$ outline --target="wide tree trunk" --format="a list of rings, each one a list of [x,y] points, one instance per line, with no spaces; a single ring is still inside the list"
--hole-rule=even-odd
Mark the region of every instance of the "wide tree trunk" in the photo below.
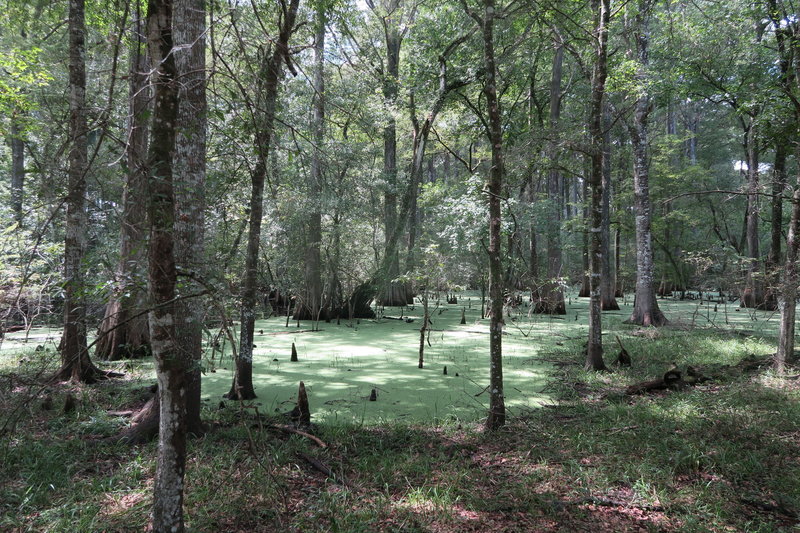
[[[786,164],[787,152],[785,144],[779,139],[775,151],[773,174],[771,208],[771,242],[769,254],[766,263],[767,285],[765,297],[765,309],[778,309],[778,294],[780,290],[780,273],[781,247],[783,223],[783,195],[787,186]]]
[[[147,292],[144,268],[146,253],[146,205],[142,202],[147,190],[147,173],[146,160],[147,154],[150,93],[144,17],[137,13],[133,31],[129,75],[129,115],[128,142],[126,148],[127,173],[122,196],[122,215],[120,235],[120,256],[116,272],[116,285],[111,299],[106,306],[104,317],[98,329],[98,339],[95,346],[95,357],[108,360],[116,360],[150,355],[149,328],[145,311],[147,307]]]
[[[795,323],[797,299],[797,289],[799,280],[797,263],[800,244],[800,172],[798,172],[797,184],[792,197],[792,210],[786,245],[786,260],[783,275],[780,306],[781,315],[779,329],[778,347],[774,360],[774,367],[777,372],[784,372],[787,361],[794,357]],[[800,159],[800,148],[796,154]]]
[[[385,237],[384,252],[387,256],[388,269],[385,273],[385,279],[379,280],[382,285],[380,300],[383,305],[400,306],[407,304],[406,283],[392,281],[400,275],[399,252],[396,242],[393,247],[390,241],[397,225],[405,226],[405,220],[397,214],[398,189],[397,176],[397,152],[396,121],[394,116],[398,93],[398,88],[400,53],[403,36],[398,27],[397,16],[401,0],[389,0],[385,7],[387,14],[383,19],[386,53],[385,71],[382,90],[385,104],[387,108],[386,117],[387,122],[383,132],[384,142],[384,178],[385,182],[384,205],[384,233]]]
[[[563,207],[562,185],[563,179],[558,168],[558,146],[554,138],[550,143],[548,150],[548,157],[552,166],[548,174],[547,185],[549,208],[547,235],[547,274],[548,278],[542,289],[540,303],[535,308],[536,312],[561,315],[566,313],[566,309],[564,295],[560,280],[563,275],[561,235],[561,222]],[[550,89],[549,125],[551,130],[551,135],[555,136],[559,126],[561,110],[561,89],[564,46],[560,37],[556,37]]]
[[[316,322],[326,311],[322,309],[322,270],[320,249],[322,238],[322,218],[321,207],[323,179],[323,160],[325,105],[324,58],[326,14],[323,2],[318,2],[316,9],[314,53],[313,112],[311,127],[312,137],[311,169],[308,181],[310,212],[308,216],[307,239],[305,258],[305,291],[301,302],[296,308],[294,318]]]
[[[788,361],[794,357],[794,345],[797,292],[799,280],[797,267],[798,253],[800,246],[800,170],[798,170],[795,188],[792,198],[792,211],[786,246],[786,264],[783,274],[780,308],[781,312],[778,346],[773,366],[777,372],[783,372]],[[800,47],[800,28],[792,5],[780,0],[769,0],[768,5],[773,22],[778,30],[775,34],[778,47],[780,65],[782,74],[781,81],[784,90],[791,98],[794,108],[794,127],[797,127],[800,116],[800,92],[800,56],[797,52]],[[800,162],[800,144],[795,143],[795,159]],[[776,174],[782,165],[776,153]],[[789,24],[783,23],[791,20]]]
[[[265,181],[267,164],[273,133],[279,83],[283,76],[283,63],[292,61],[288,44],[293,30],[300,0],[291,0],[282,19],[277,39],[272,46],[272,53],[263,58],[256,99],[255,134],[255,148],[257,160],[251,175],[250,217],[244,275],[241,288],[241,307],[240,344],[236,359],[235,373],[232,385],[226,397],[243,400],[256,398],[252,380],[254,326],[257,301],[257,282]]]
[[[490,430],[498,429],[505,424],[506,413],[505,409],[502,356],[503,302],[503,274],[501,262],[501,199],[504,166],[502,128],[500,105],[497,92],[496,69],[494,50],[494,20],[496,12],[494,0],[484,0],[484,10],[482,22],[482,28],[484,51],[485,83],[484,92],[486,101],[492,158],[488,181],[489,231],[489,244],[488,249],[490,277],[490,355],[489,398],[490,402],[486,426]]]
[[[85,297],[86,289],[84,258],[88,225],[86,206],[86,175],[88,171],[88,134],[86,100],[86,86],[85,7],[84,0],[69,0],[69,110],[70,147],[67,191],[64,260],[64,328],[61,344],[61,367],[55,379],[79,382],[91,382],[105,375],[90,361],[87,347],[87,333]]]
[[[610,211],[612,180],[611,163],[611,144],[610,140],[611,120],[609,105],[604,105],[603,116],[603,136],[602,195],[601,204],[602,214],[601,237],[601,254],[602,258],[601,273],[601,310],[620,310],[615,297],[615,280],[611,272],[611,259],[612,261],[610,232],[611,220]]]
[[[744,144],[747,160],[747,207],[745,236],[749,261],[747,273],[746,286],[741,299],[741,307],[767,309],[765,282],[761,269],[761,264],[759,236],[759,198],[760,174],[759,170],[760,158],[759,142],[755,120],[751,119],[746,128]],[[769,306],[774,308],[774,301]]]
[[[183,532],[184,528],[182,503],[186,453],[186,419],[187,381],[190,359],[182,356],[176,342],[175,298],[177,278],[174,251],[174,239],[175,199],[173,185],[172,158],[175,145],[176,120],[178,115],[178,80],[173,52],[172,21],[173,6],[171,0],[150,0],[148,7],[148,33],[155,91],[151,141],[148,153],[150,240],[148,259],[149,290],[152,306],[149,317],[152,349],[156,364],[160,410],[159,439],[156,474],[154,483],[153,530],[157,532]]]
[[[629,127],[633,147],[634,167],[634,200],[636,239],[636,253],[637,263],[635,301],[634,309],[627,322],[647,326],[664,326],[668,321],[659,308],[655,294],[654,265],[651,224],[652,212],[649,191],[649,156],[648,121],[651,108],[651,100],[646,91],[640,91],[634,108],[633,125]],[[638,62],[637,78],[644,88],[647,75],[646,70],[649,64],[649,23],[651,4],[641,6],[636,18],[635,51]]]
[[[176,214],[175,223],[175,257],[185,279],[179,286],[179,296],[183,297],[203,291],[203,287],[193,280],[205,276],[204,229],[206,162],[206,136],[207,124],[205,39],[206,27],[206,15],[205,0],[175,0],[174,24],[175,60],[179,81],[179,100],[173,169],[175,185]],[[200,418],[201,396],[201,368],[204,314],[206,308],[197,297],[179,299],[176,303],[176,342],[182,358],[191,361],[187,382],[188,391],[187,406],[187,429],[191,434],[200,435],[204,429]]]
[[[602,243],[601,237],[602,217],[603,153],[603,103],[605,96],[605,85],[607,74],[608,27],[610,16],[610,0],[592,0],[592,7],[594,12],[596,45],[591,87],[589,130],[591,145],[589,184],[591,195],[588,226],[589,242],[589,271],[590,289],[588,342],[585,365],[587,370],[599,371],[606,369],[603,358],[601,311],[601,291]]]

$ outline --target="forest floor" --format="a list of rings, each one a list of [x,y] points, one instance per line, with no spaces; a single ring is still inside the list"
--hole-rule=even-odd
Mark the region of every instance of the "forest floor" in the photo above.
[[[410,416],[391,421],[385,411],[356,424],[342,412],[326,411],[321,383],[311,397],[312,412],[323,411],[310,431],[319,441],[285,430],[290,421],[273,413],[282,401],[219,405],[218,398],[204,403],[205,435],[190,441],[185,504],[188,530],[205,532],[378,531],[480,532],[593,531],[796,531],[800,521],[800,385],[795,367],[787,378],[774,376],[767,367],[775,345],[773,315],[734,312],[713,324],[710,308],[675,303],[672,327],[643,330],[611,319],[604,322],[607,363],[613,362],[619,349],[613,337],[618,336],[633,359],[633,367],[600,374],[583,372],[583,342],[579,335],[550,330],[512,340],[537,344],[525,364],[536,370],[537,407],[525,404],[531,396],[517,395],[505,428],[489,434],[479,420],[457,410],[426,421],[409,405],[396,407]],[[126,413],[142,405],[153,380],[149,363],[125,362],[126,378],[90,386],[48,385],[42,379],[55,369],[51,351],[0,351],[0,531],[143,531],[148,527],[156,445],[130,446],[105,440],[125,426]],[[635,395],[627,394],[627,386],[662,376],[674,364],[685,373],[688,364],[709,380],[692,386]],[[62,407],[68,393],[78,398],[77,409],[65,414]],[[478,391],[461,386],[459,395],[484,400]],[[339,388],[372,386],[374,371],[368,381],[342,384]],[[435,366],[437,377],[448,353],[440,351]],[[410,325],[408,343],[418,338],[418,322]],[[344,375],[349,364],[329,367]],[[510,377],[517,389],[525,377]],[[476,364],[473,379],[482,383]],[[286,387],[297,387],[294,374]]]

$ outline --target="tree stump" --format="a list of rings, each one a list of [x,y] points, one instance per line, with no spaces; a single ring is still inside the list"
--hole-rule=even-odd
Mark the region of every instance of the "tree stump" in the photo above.
[[[310,409],[306,390],[303,382],[299,382],[298,398],[297,402],[298,416],[297,424],[301,427],[308,427],[311,425],[310,416]]]
[[[290,361],[293,362],[298,362],[298,357],[296,347],[294,342],[293,341],[291,348],[291,356]]]

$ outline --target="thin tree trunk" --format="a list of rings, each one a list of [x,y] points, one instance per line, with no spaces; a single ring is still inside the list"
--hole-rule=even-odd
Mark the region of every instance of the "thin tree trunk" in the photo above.
[[[590,269],[589,250],[589,226],[590,222],[589,199],[589,189],[591,166],[586,171],[586,176],[583,180],[582,189],[582,202],[583,206],[582,211],[583,220],[582,229],[582,267],[581,288],[579,292],[579,297],[590,297],[590,286],[589,273]]]
[[[612,180],[611,163],[611,144],[610,140],[611,120],[609,105],[603,105],[603,143],[602,188],[602,200],[601,253],[602,257],[601,274],[601,310],[620,310],[615,298],[615,284],[611,272],[611,262],[612,258],[610,242],[610,207]]]
[[[488,180],[489,228],[490,303],[491,310],[490,325],[490,374],[489,395],[490,403],[486,426],[490,430],[496,430],[505,424],[506,413],[505,409],[502,356],[503,298],[503,274],[501,262],[501,199],[503,176],[503,144],[500,105],[497,92],[496,71],[494,48],[494,19],[496,11],[494,0],[484,0],[484,12],[482,24],[484,51],[484,63],[486,74],[484,93],[486,97],[489,131],[489,138],[491,143],[492,163]]]
[[[256,397],[252,383],[253,343],[257,296],[258,254],[260,243],[263,212],[264,187],[268,157],[272,139],[279,83],[283,76],[282,64],[291,61],[288,43],[295,26],[295,21],[300,0],[291,0],[281,23],[277,40],[273,45],[272,54],[263,57],[261,86],[257,90],[257,107],[255,143],[257,162],[251,174],[250,218],[245,268],[241,291],[241,325],[239,350],[237,354],[235,376],[227,397],[234,399],[252,399]]]
[[[428,299],[428,294],[427,287],[424,287],[422,291],[423,317],[423,322],[420,331],[420,335],[418,355],[418,368],[420,369],[424,368],[424,358],[425,336],[428,330],[430,318],[429,316]]]
[[[620,282],[621,254],[621,230],[618,224],[615,229],[614,248],[614,261],[615,265],[614,272],[614,291],[615,297],[623,297],[624,295]]]
[[[207,108],[206,102],[205,21],[206,13],[205,0],[175,0],[175,40],[177,48],[174,53],[180,84],[174,163],[176,211],[175,228],[175,257],[187,277],[205,277],[204,235]],[[205,306],[195,298],[186,298],[176,302],[176,338],[181,357],[189,362],[187,410],[187,429],[192,434],[201,434],[204,430],[200,417],[201,397],[201,378],[200,367]],[[182,297],[191,292],[201,292],[202,286],[187,279],[181,286]]]
[[[603,105],[607,72],[608,27],[610,16],[610,0],[592,0],[592,6],[595,16],[596,55],[592,77],[592,87],[590,105],[589,130],[591,141],[591,170],[589,176],[589,186],[591,193],[589,208],[590,217],[588,225],[589,241],[590,298],[589,307],[589,331],[585,366],[587,370],[599,371],[606,369],[603,358],[600,288],[602,260],[602,241],[601,237],[602,219],[603,146]]]
[[[24,192],[25,170],[25,143],[23,134],[18,117],[19,112],[14,112],[11,117],[10,126],[11,170],[11,181],[10,185],[11,199],[11,207],[15,220],[19,225],[23,225],[23,206]]]
[[[174,253],[174,237],[175,199],[173,187],[172,155],[175,145],[176,120],[178,115],[178,86],[172,35],[172,0],[150,0],[148,7],[148,22],[150,54],[153,63],[155,95],[151,141],[148,155],[149,177],[149,214],[150,218],[149,283],[152,308],[150,315],[150,334],[159,387],[159,440],[156,475],[154,485],[153,530],[157,532],[184,532],[183,513],[183,490],[186,450],[186,413],[188,364],[186,359],[180,356],[176,341],[175,303],[176,269]]]
[[[636,237],[636,249],[637,265],[635,302],[633,311],[627,322],[647,326],[661,326],[667,324],[667,319],[660,310],[655,295],[651,222],[652,212],[649,193],[649,159],[648,120],[651,107],[650,96],[645,92],[640,92],[634,110],[633,124],[629,129],[633,146],[634,166],[634,198]],[[639,64],[638,79],[644,83],[647,75],[645,71],[649,63],[649,23],[651,4],[644,2],[636,17],[637,23],[635,50]]]
[[[91,362],[87,348],[87,334],[85,298],[86,287],[84,267],[84,256],[86,248],[87,223],[86,198],[86,175],[88,171],[88,134],[86,105],[85,28],[85,0],[69,0],[69,47],[70,51],[69,72],[70,94],[69,98],[70,116],[69,125],[71,141],[69,160],[64,260],[64,327],[61,350],[61,368],[55,378],[80,382],[91,382],[104,375]]]
[[[95,355],[101,359],[114,360],[150,355],[149,327],[146,314],[130,319],[146,309],[147,289],[142,279],[144,262],[146,255],[146,206],[142,200],[147,194],[147,171],[146,162],[148,143],[148,123],[150,95],[148,75],[149,67],[146,50],[145,21],[141,14],[137,12],[133,30],[129,77],[129,126],[126,156],[128,170],[122,196],[122,216],[120,236],[120,259],[117,267],[115,291],[106,307],[105,314],[98,330],[98,340],[95,346]]]

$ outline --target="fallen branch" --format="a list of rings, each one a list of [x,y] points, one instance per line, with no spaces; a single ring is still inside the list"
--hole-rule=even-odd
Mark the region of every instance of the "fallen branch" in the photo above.
[[[302,452],[298,452],[297,456],[309,463],[314,469],[322,473],[328,477],[341,484],[344,486],[350,486],[343,477],[335,475],[333,471],[326,465],[317,459]]]
[[[650,512],[664,512],[665,510],[663,506],[659,505],[639,504],[618,500],[604,498],[590,497],[586,497],[573,503],[580,504],[589,504],[606,507],[617,507],[634,508]]]
[[[790,518],[797,519],[800,515],[796,512],[781,505],[743,497],[739,498],[740,502],[750,506],[755,507],[763,511],[781,514]]]
[[[311,434],[288,426],[274,425],[269,425],[268,428],[278,430],[286,433],[295,434],[309,439],[316,443],[319,447],[324,448],[328,448],[327,444],[317,437]]]

